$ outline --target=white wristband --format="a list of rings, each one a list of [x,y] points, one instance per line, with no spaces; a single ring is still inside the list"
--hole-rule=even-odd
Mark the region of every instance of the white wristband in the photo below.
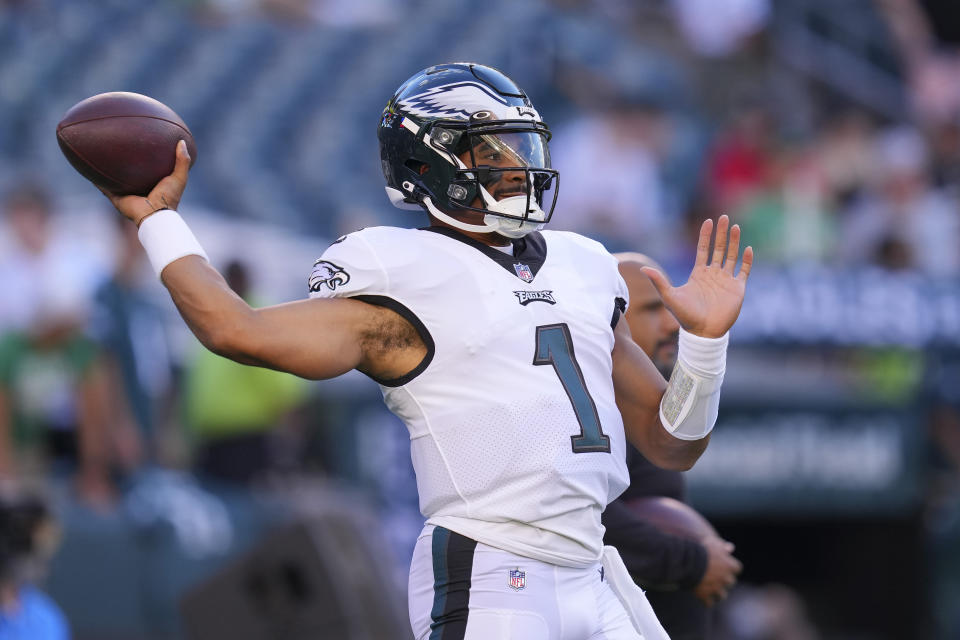
[[[728,334],[715,339],[696,336],[681,329],[678,350],[677,362],[660,405],[660,420],[665,429],[678,439],[697,440],[709,434],[715,424],[718,412],[720,391],[725,372]]]
[[[164,268],[172,262],[187,255],[197,255],[209,260],[205,252],[192,232],[185,222],[176,211],[167,209],[157,212],[144,219],[138,230],[138,236],[152,266],[159,278]]]
[[[681,328],[679,332],[678,349],[678,361],[682,361],[696,373],[712,376],[722,374],[725,370],[726,354],[729,338],[729,331],[719,338],[706,338],[692,334]]]

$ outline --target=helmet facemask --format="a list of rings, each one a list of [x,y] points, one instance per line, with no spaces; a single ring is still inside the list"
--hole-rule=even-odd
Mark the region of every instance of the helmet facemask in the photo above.
[[[464,210],[483,214],[483,223],[493,231],[512,238],[520,237],[543,226],[551,217],[557,197],[558,173],[551,168],[548,146],[549,130],[541,123],[529,120],[493,120],[490,111],[481,111],[472,115],[470,120],[437,120],[424,127],[423,142],[436,152],[453,170],[446,193],[448,210]]]

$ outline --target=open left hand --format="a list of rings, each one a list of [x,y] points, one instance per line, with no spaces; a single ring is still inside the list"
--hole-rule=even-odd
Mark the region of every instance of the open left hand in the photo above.
[[[190,156],[185,143],[182,139],[177,145],[174,172],[160,180],[146,197],[133,195],[125,196],[119,196],[101,188],[101,192],[107,197],[122,215],[132,221],[139,227],[141,222],[148,216],[157,211],[165,209],[176,209],[186,187],[190,165]]]
[[[713,338],[721,337],[730,329],[738,317],[744,298],[746,282],[753,264],[753,251],[751,246],[744,250],[739,274],[733,275],[738,258],[740,235],[739,224],[729,228],[729,218],[725,214],[718,219],[712,257],[708,265],[708,257],[713,225],[712,219],[706,220],[701,227],[694,267],[687,282],[679,287],[672,287],[661,271],[645,266],[642,271],[652,280],[667,307],[686,331],[702,337]]]

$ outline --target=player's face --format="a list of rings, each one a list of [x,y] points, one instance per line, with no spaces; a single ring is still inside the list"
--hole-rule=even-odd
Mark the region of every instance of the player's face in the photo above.
[[[669,376],[676,361],[679,324],[674,316],[665,306],[656,289],[650,280],[640,269],[638,265],[633,264],[621,266],[621,271],[627,284],[630,295],[630,305],[625,315],[634,340],[652,360],[655,365],[665,376]]]
[[[533,133],[502,133],[479,135],[474,138],[475,143],[472,148],[465,151],[458,156],[467,168],[488,167],[494,170],[490,171],[487,180],[482,183],[485,189],[498,201],[508,197],[521,195],[526,196],[529,191],[527,172],[522,170],[495,170],[505,168],[549,167],[549,156],[542,135]],[[483,207],[481,199],[477,198],[471,205],[479,208]]]

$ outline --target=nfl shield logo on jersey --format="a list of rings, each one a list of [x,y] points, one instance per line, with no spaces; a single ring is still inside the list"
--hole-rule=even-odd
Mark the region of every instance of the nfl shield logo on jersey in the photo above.
[[[518,277],[528,283],[532,282],[534,278],[532,271],[528,265],[521,263],[515,263],[513,266],[515,270]]]
[[[509,586],[513,589],[517,591],[521,590],[525,588],[525,572],[518,568],[509,571]]]

